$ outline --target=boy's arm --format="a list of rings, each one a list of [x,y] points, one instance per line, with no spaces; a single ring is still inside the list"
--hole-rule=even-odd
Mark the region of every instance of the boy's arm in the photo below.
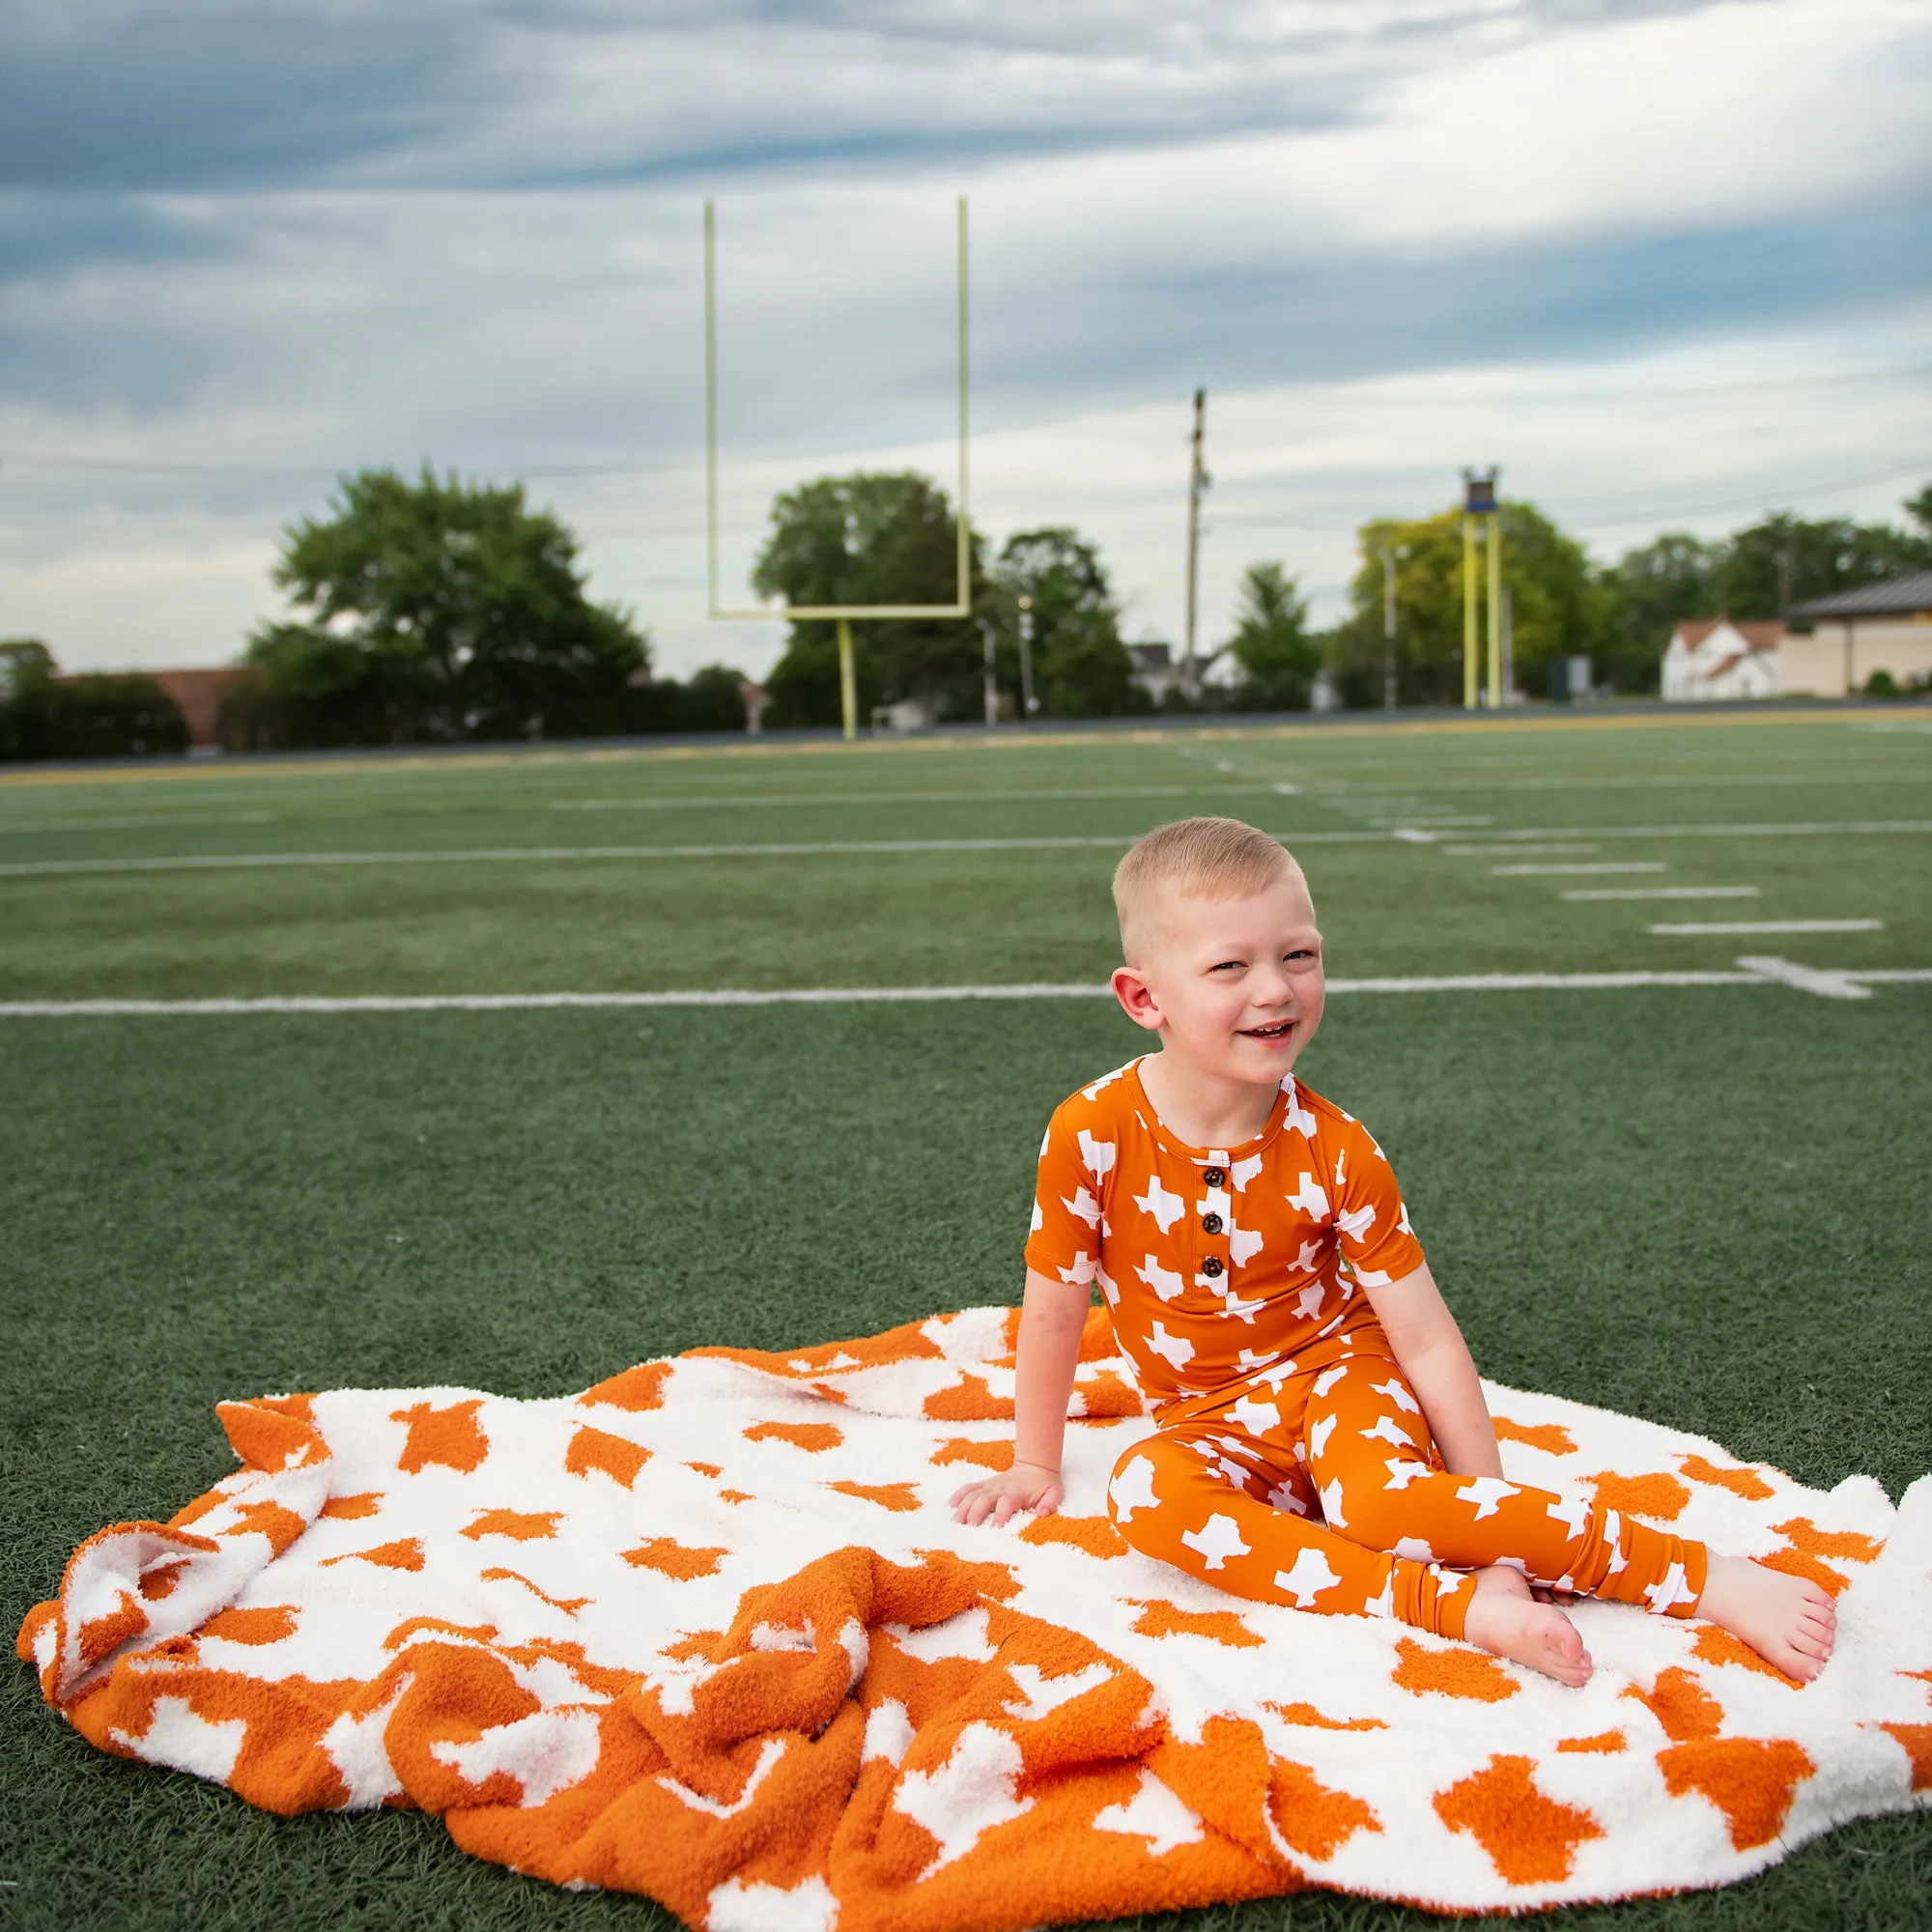
[[[963,1487],[951,1499],[956,1521],[1003,1523],[1022,1510],[1051,1515],[1063,1497],[1060,1470],[1067,1406],[1091,1298],[1088,1286],[1065,1284],[1028,1269],[1016,1349],[1015,1448],[1012,1468]]]
[[[1501,1476],[1501,1463],[1493,1427],[1469,1350],[1425,1263],[1388,1285],[1364,1290],[1389,1340],[1398,1364],[1422,1404],[1426,1420],[1449,1472],[1463,1476]]]

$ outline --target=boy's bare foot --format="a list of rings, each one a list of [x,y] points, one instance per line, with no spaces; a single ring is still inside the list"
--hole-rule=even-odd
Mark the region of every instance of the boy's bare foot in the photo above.
[[[1574,1688],[1588,1682],[1594,1666],[1579,1634],[1568,1617],[1552,1605],[1537,1603],[1522,1574],[1505,1565],[1477,1573],[1477,1586],[1465,1617],[1463,1638],[1492,1653],[1509,1659]]]
[[[1835,1608],[1831,1595],[1812,1581],[1765,1568],[1751,1560],[1710,1554],[1705,1589],[1693,1612],[1730,1632],[1787,1676],[1804,1683],[1815,1678],[1832,1653],[1835,1636]]]

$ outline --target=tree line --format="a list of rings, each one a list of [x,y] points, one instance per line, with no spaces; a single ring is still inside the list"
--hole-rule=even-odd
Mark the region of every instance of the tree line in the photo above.
[[[1551,658],[1588,655],[1598,680],[1632,695],[1657,690],[1663,646],[1677,619],[1725,613],[1742,620],[1777,616],[1793,604],[1932,565],[1932,484],[1906,501],[1905,526],[1776,514],[1716,541],[1668,532],[1604,567],[1530,501],[1506,501],[1501,510],[1514,660],[1520,682],[1539,690]],[[1018,532],[993,554],[971,532],[974,619],[878,620],[859,627],[856,651],[861,709],[911,698],[941,723],[983,716],[983,641],[991,639],[996,679],[1009,707],[1020,697],[1020,609],[1031,608],[1035,693],[1047,717],[1122,716],[1154,709],[1122,639],[1122,612],[1095,547],[1068,526]],[[1256,562],[1243,572],[1219,680],[1197,695],[1169,691],[1162,709],[1305,709],[1325,668],[1344,705],[1380,705],[1384,688],[1384,551],[1394,565],[1397,696],[1404,703],[1460,703],[1463,615],[1462,516],[1454,506],[1420,521],[1377,520],[1361,526],[1349,614],[1327,630],[1314,628],[1298,580],[1279,561]],[[865,474],[818,480],[779,497],[753,580],[758,592],[796,604],[951,602],[956,594],[956,524],[943,492],[915,474]],[[769,684],[773,725],[834,725],[840,718],[835,626],[826,620],[795,622]]]
[[[1717,540],[1667,531],[1603,567],[1529,501],[1503,502],[1504,581],[1510,593],[1514,659],[1520,683],[1539,691],[1549,659],[1570,655],[1589,656],[1596,679],[1629,695],[1657,691],[1663,646],[1678,620],[1723,615],[1742,621],[1776,619],[1795,605],[1932,566],[1932,483],[1905,500],[1903,526],[1773,514]],[[1325,655],[1345,704],[1379,704],[1382,691],[1385,552],[1394,559],[1399,697],[1403,702],[1460,703],[1463,687],[1463,538],[1460,509],[1414,521],[1378,520],[1361,527],[1349,614],[1328,637]]]
[[[140,674],[95,673],[62,677],[50,649],[38,639],[0,640],[0,761],[65,759],[185,753],[188,743],[187,727],[176,701],[153,677]]]
[[[516,486],[470,485],[425,469],[416,479],[374,469],[345,479],[326,514],[289,526],[272,577],[290,609],[251,635],[221,710],[223,743],[243,750],[741,730],[747,723],[744,679],[716,664],[682,681],[653,674],[650,639],[627,611],[589,598],[573,533]],[[1671,624],[1692,616],[1775,617],[1796,603],[1932,565],[1932,484],[1906,500],[1904,526],[1772,514],[1715,542],[1669,531],[1605,567],[1529,501],[1501,506],[1517,677],[1533,690],[1549,659],[1587,654],[1598,679],[1624,693],[1654,691]],[[854,627],[860,712],[909,700],[937,723],[981,719],[987,652],[1005,713],[1021,709],[1023,616],[1029,629],[1036,715],[1063,719],[1132,715],[1156,709],[1122,638],[1122,612],[1096,547],[1069,525],[1015,532],[997,548],[969,528],[972,616],[868,620]],[[1459,510],[1362,526],[1348,614],[1327,630],[1314,628],[1298,580],[1276,560],[1244,570],[1220,680],[1196,694],[1169,689],[1160,709],[1306,709],[1324,669],[1345,705],[1383,701],[1385,554],[1394,565],[1397,695],[1405,704],[1461,701],[1463,543]],[[957,593],[957,517],[943,489],[912,471],[824,477],[778,497],[752,579],[759,594],[796,604],[952,604]],[[44,643],[0,642],[0,758],[58,758],[185,751],[187,732],[172,697],[148,676],[61,677]],[[796,620],[766,685],[765,724],[770,728],[835,726],[841,717],[836,630],[829,620]]]

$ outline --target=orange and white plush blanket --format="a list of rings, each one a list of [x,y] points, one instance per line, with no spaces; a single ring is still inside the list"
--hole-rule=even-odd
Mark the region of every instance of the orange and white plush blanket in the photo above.
[[[1600,1670],[1577,1691],[1396,1625],[1236,1601],[1126,1550],[1103,1515],[1104,1475],[1146,1424],[1095,1316],[1078,1378],[1066,1514],[1002,1530],[954,1526],[945,1498],[963,1479],[1003,1462],[1011,1414],[1013,1312],[991,1307],[790,1356],[714,1349],[632,1369],[574,1398],[521,1402],[454,1389],[336,1392],[224,1405],[220,1416],[243,1467],[166,1523],[121,1523],[88,1540],[20,1634],[49,1699],[100,1748],[201,1775],[275,1812],[409,1804],[440,1812],[463,1848],[562,1885],[642,1890],[716,1932],[1015,1927],[1328,1887],[1458,1910],[1532,1907],[1730,1882],[1847,1818],[1925,1804],[1932,1789],[1932,1478],[1893,1508],[1871,1478],[1814,1492],[1690,1436],[1552,1398],[1492,1389],[1509,1468],[1814,1577],[1838,1594],[1840,1647],[1820,1681],[1800,1690],[1715,1628],[1587,1604],[1577,1614]]]

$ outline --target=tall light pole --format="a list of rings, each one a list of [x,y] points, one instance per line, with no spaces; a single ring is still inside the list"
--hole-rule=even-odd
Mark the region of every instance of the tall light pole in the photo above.
[[[1378,550],[1384,572],[1384,708],[1392,713],[1397,707],[1396,638],[1397,634],[1396,571],[1397,559],[1406,554],[1406,549],[1379,545]]]
[[[1198,690],[1198,668],[1196,651],[1198,598],[1198,570],[1201,495],[1211,484],[1204,461],[1206,388],[1196,388],[1193,401],[1186,559],[1184,638],[1181,676],[1182,688],[1191,698]]]
[[[1502,702],[1506,705],[1512,701],[1516,688],[1514,678],[1513,617],[1513,604],[1510,589],[1505,585],[1502,590],[1501,616]]]
[[[1033,600],[1030,595],[1022,595],[1018,601],[1018,633],[1022,688],[1022,718],[1030,720],[1037,707],[1034,692],[1032,650],[1034,631]]]

